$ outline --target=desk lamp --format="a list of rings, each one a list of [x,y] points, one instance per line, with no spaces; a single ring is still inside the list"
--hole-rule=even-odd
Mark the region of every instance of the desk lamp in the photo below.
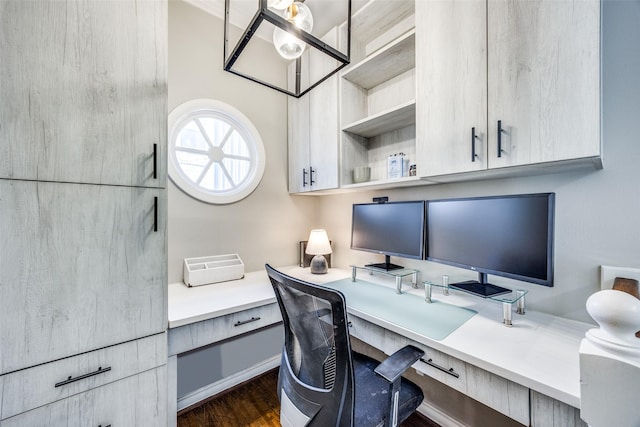
[[[310,272],[314,274],[326,274],[328,270],[328,264],[326,259],[323,255],[332,253],[330,243],[326,231],[323,229],[314,229],[316,230],[311,230],[305,252],[310,255],[314,255],[310,263]]]

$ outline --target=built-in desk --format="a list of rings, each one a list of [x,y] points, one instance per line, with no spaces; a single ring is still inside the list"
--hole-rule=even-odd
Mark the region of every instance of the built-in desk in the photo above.
[[[176,426],[177,400],[177,355],[184,353],[236,336],[278,323],[282,320],[275,296],[265,270],[245,274],[243,279],[195,287],[188,287],[182,283],[169,284],[168,293],[168,319],[169,323],[168,340],[169,426]]]
[[[346,300],[352,335],[388,354],[409,343],[421,346],[426,352],[425,360],[432,363],[418,362],[414,367],[417,371],[434,378],[526,425],[565,426],[580,424],[578,409],[580,405],[579,362],[578,348],[585,332],[594,326],[528,310],[524,316],[514,315],[512,328],[503,326],[503,305],[454,291],[447,297],[434,290],[431,299],[475,310],[476,314],[441,340],[435,340],[398,325],[393,320],[394,313],[373,316],[369,313],[355,309]],[[265,272],[247,273],[244,280],[187,289],[183,284],[169,285],[169,371],[171,380],[172,364],[171,359],[180,353],[281,320],[273,291]],[[307,269],[294,266],[278,268],[283,273],[315,283],[325,283],[351,277],[351,270],[331,268],[327,275],[313,275]],[[359,279],[395,289],[396,284],[392,277],[363,274]],[[407,285],[402,290],[423,298],[425,290]],[[175,397],[170,383],[170,399]],[[428,310],[430,305],[425,302],[424,310]],[[459,376],[453,377],[449,369]]]
[[[435,289],[431,299],[475,310],[476,314],[443,339],[438,341],[421,335],[395,324],[392,311],[386,316],[373,317],[369,313],[356,310],[347,303],[347,310],[352,325],[351,334],[388,354],[409,343],[420,344],[430,358],[446,370],[453,368],[461,377],[456,378],[434,367],[418,362],[414,368],[527,425],[550,425],[567,426],[581,423],[578,409],[580,405],[579,357],[578,351],[582,338],[591,325],[529,310],[523,316],[514,314],[512,328],[503,326],[503,304],[452,291],[447,297]],[[351,276],[351,269],[331,269],[327,275],[311,275],[308,270],[297,267],[281,268],[283,273],[317,283],[331,282]],[[359,279],[395,289],[397,283],[391,278],[376,274],[360,274]],[[402,291],[424,298],[424,288],[413,289],[407,284]],[[425,310],[429,310],[429,304],[425,303]],[[391,297],[401,297],[390,293]]]

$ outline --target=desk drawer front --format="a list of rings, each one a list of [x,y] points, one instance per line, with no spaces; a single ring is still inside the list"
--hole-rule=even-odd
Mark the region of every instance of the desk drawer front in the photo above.
[[[166,366],[162,366],[123,379],[109,384],[86,391],[4,420],[0,423],[2,427],[49,426],[81,427],[94,426],[158,426],[167,425],[167,413],[166,406],[167,398],[166,375]]]
[[[374,347],[379,349],[383,349],[385,330],[382,328],[374,324],[352,315],[348,315],[349,327],[349,334]]]
[[[406,343],[413,345],[425,351],[425,355],[417,362],[413,366],[418,372],[433,378],[460,392],[467,394],[467,366],[463,361],[431,348],[410,340]]]
[[[280,322],[282,319],[277,302],[262,306],[195,323],[174,328],[169,330],[169,355],[175,355],[238,335]]]
[[[499,412],[512,418],[525,425],[529,425],[529,389],[525,387],[472,365],[467,364],[467,395]]]
[[[3,389],[0,411],[0,419],[4,419],[29,410],[100,386],[166,364],[166,335],[163,333],[148,337],[40,365],[0,377],[0,385]]]

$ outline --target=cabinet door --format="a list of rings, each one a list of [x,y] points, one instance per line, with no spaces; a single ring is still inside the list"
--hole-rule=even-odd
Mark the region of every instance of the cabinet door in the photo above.
[[[309,93],[300,98],[295,98],[288,95],[288,149],[289,171],[289,193],[295,193],[310,191],[309,175],[309,140],[310,134],[309,111],[310,95]],[[295,62],[288,66],[288,83],[290,86],[295,84],[295,75],[296,71]],[[302,66],[308,66],[309,56],[307,49],[301,58]],[[302,78],[308,78],[308,73],[301,73]],[[301,84],[307,86],[308,82],[302,80]]]
[[[311,186],[311,190],[321,190],[337,188],[339,179],[338,150],[339,128],[338,101],[338,76],[336,74],[309,92],[309,167],[314,170],[312,174],[313,182]],[[335,62],[328,59],[327,55],[315,50],[310,53],[310,73],[313,81],[317,80],[337,67]],[[338,30],[335,28],[322,38],[327,43],[332,46],[336,45]]]
[[[167,322],[166,233],[166,203],[166,190],[83,184],[67,184],[12,180],[0,180],[0,330],[0,374],[165,331]],[[158,221],[154,223],[155,211],[157,205]]]
[[[0,178],[4,178],[162,187],[166,186],[167,82],[166,71],[167,7],[165,1],[31,1],[9,0],[0,4],[0,51],[2,55],[0,66]]]
[[[596,156],[600,154],[599,73],[599,49],[600,5],[598,0],[570,2],[558,0],[488,0],[488,84],[489,168],[500,167]],[[500,135],[503,150],[498,158],[498,119],[502,124]]]
[[[1,421],[1,427],[46,426],[84,427],[91,426],[167,426],[167,373],[166,365],[69,397]]]
[[[486,2],[477,0],[416,1],[416,49],[419,53],[416,58],[416,89],[417,93],[416,114],[417,161],[418,172],[422,177],[487,169],[486,149],[487,145],[486,114]],[[476,137],[472,143],[472,128],[475,128]],[[474,148],[477,157],[472,156]]]
[[[288,148],[289,170],[289,193],[295,193],[309,191],[310,187],[309,182],[309,102],[310,94],[307,94],[300,98],[288,97]]]

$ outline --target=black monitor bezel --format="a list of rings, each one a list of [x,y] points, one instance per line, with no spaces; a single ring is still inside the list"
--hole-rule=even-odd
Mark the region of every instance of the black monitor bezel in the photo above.
[[[554,248],[555,226],[555,193],[532,193],[525,194],[489,196],[441,199],[428,200],[426,206],[427,223],[426,248],[425,260],[470,270],[484,275],[488,274],[549,287],[554,287]],[[428,242],[429,214],[429,206],[433,203],[455,201],[466,201],[496,199],[543,197],[547,197],[547,263],[546,277],[542,279],[535,277],[524,276],[516,273],[502,271],[482,266],[473,265],[437,258],[430,255]]]
[[[352,212],[350,249],[355,250],[379,254],[387,256],[392,256],[410,259],[425,260],[426,254],[426,229],[427,225],[426,212],[426,201],[422,200],[413,200],[411,201],[401,201],[378,203],[357,203],[352,205]],[[396,205],[405,204],[422,204],[422,211],[423,213],[421,221],[421,236],[420,255],[407,254],[398,252],[394,252],[386,250],[374,250],[376,249],[358,247],[354,246],[353,238],[354,234],[354,223],[353,219],[356,207],[356,206],[369,205],[384,205],[388,205],[392,204]]]

